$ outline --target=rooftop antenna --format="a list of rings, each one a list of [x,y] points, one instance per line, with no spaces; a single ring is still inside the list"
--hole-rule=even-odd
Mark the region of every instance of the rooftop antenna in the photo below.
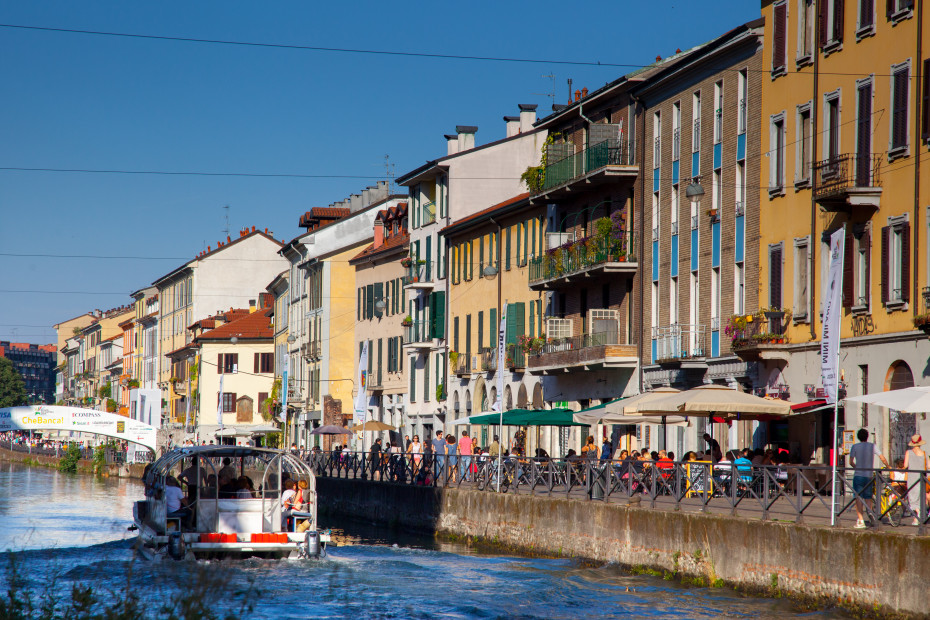
[[[223,208],[225,211],[224,219],[225,217],[225,228],[221,231],[224,238],[229,236],[229,211],[230,207],[227,203]]]
[[[568,78],[567,80],[568,90],[568,104],[571,104],[573,102],[572,95],[572,86],[573,82],[572,78]]]
[[[389,194],[394,194],[395,163],[391,162],[389,154],[384,155],[385,163],[385,169],[386,177],[388,181],[389,185]]]
[[[531,93],[534,95],[545,96],[550,98],[552,105],[556,104],[555,103],[556,89],[556,76],[553,74],[548,74],[540,76],[543,78],[548,78],[551,80],[552,84],[551,92],[545,93]]]

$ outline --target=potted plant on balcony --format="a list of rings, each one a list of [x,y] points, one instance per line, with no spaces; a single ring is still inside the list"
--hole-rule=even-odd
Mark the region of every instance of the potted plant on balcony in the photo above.
[[[439,383],[436,387],[436,401],[444,401],[446,398],[446,393],[444,388],[444,384]]]
[[[913,323],[915,328],[922,331],[927,335],[930,336],[930,313],[917,315],[913,319]]]
[[[140,387],[140,382],[136,379],[131,379],[128,383],[128,387],[131,389],[138,388]]]
[[[412,325],[413,324],[413,320],[411,316],[407,315],[402,321],[402,325],[406,327],[408,327]]]
[[[409,256],[405,256],[405,257],[401,259],[401,265],[405,268],[409,268],[413,263],[413,259]]]
[[[449,351],[449,358],[450,364],[454,372],[457,367],[457,363],[460,354],[456,351]]]

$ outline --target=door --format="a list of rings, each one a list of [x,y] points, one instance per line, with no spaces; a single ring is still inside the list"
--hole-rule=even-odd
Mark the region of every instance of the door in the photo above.
[[[871,187],[871,126],[872,104],[872,85],[869,83],[858,87],[858,101],[857,138],[856,143],[857,147],[856,166],[856,187]]]

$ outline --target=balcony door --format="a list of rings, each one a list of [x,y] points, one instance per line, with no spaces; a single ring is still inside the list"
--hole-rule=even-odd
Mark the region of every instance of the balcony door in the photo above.
[[[856,187],[867,187],[871,185],[871,127],[872,105],[872,84],[869,82],[858,86],[858,100],[857,111],[858,115],[856,129],[857,133],[856,144],[857,149],[856,166]]]

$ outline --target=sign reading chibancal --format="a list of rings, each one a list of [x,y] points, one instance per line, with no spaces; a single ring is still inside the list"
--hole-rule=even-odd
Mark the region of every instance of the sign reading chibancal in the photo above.
[[[42,406],[7,407],[0,410],[0,432],[23,430],[58,430],[99,434],[143,445],[154,451],[156,447],[156,429],[152,426],[133,419],[115,414],[82,408],[61,406]]]

